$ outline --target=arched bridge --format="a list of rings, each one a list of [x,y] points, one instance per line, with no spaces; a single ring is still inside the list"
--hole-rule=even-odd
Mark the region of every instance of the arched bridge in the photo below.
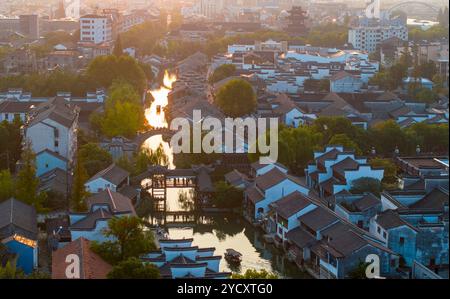
[[[395,11],[397,9],[412,5],[420,5],[429,8],[429,9],[434,11],[437,14],[439,11],[439,7],[435,6],[424,1],[406,1],[404,2],[398,3],[389,8],[388,11],[391,12]]]
[[[160,128],[156,129],[152,129],[144,132],[138,133],[134,140],[134,142],[138,145],[139,149],[145,141],[152,136],[161,135],[165,138],[171,138],[175,133],[175,132],[167,128]]]

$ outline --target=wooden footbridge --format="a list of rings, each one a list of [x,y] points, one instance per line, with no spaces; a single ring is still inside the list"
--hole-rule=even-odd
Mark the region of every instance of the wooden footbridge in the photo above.
[[[155,218],[163,219],[163,223],[183,223],[196,222],[197,216],[196,210],[208,204],[208,200],[214,191],[214,189],[210,175],[212,169],[207,166],[202,165],[195,166],[191,169],[169,169],[163,166],[152,166],[145,172],[131,179],[132,184],[136,186],[140,186],[142,190],[148,194],[153,203],[153,211],[152,213]],[[194,207],[193,211],[167,211],[167,188],[194,188]]]

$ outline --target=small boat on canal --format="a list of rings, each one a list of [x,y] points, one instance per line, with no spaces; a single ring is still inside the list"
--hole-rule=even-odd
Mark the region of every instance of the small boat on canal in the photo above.
[[[224,255],[227,262],[231,264],[240,264],[242,260],[242,254],[239,252],[233,249],[227,249]]]

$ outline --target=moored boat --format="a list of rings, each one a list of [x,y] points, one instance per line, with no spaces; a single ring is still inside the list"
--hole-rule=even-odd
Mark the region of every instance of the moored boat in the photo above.
[[[230,263],[239,264],[241,263],[242,259],[242,254],[239,252],[233,249],[227,249],[224,255],[226,260]]]

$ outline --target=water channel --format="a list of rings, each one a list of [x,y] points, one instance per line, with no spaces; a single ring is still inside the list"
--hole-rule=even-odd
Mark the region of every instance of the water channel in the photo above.
[[[309,278],[308,275],[299,270],[297,266],[287,260],[282,251],[269,244],[263,242],[263,236],[261,232],[253,227],[240,216],[233,214],[228,215],[206,214],[204,215],[196,215],[194,219],[180,219],[179,223],[168,228],[169,237],[174,239],[183,238],[194,238],[193,244],[201,247],[216,247],[215,254],[222,256],[227,248],[233,248],[243,254],[242,262],[239,267],[231,267],[223,258],[220,265],[221,271],[229,271],[242,273],[249,269],[265,269],[269,272],[273,272],[284,278]],[[162,86],[150,91],[154,99],[151,105],[145,112],[149,124],[156,128],[166,128],[167,124],[163,109],[168,103],[168,96],[176,77],[166,72]],[[167,211],[173,212],[192,210],[192,188],[168,188],[167,193]],[[175,168],[173,161],[173,154],[169,144],[163,140],[161,134],[151,137],[144,142],[143,147],[155,150],[162,144],[165,152],[169,159],[169,168]],[[159,219],[149,216],[149,222],[157,224]]]

